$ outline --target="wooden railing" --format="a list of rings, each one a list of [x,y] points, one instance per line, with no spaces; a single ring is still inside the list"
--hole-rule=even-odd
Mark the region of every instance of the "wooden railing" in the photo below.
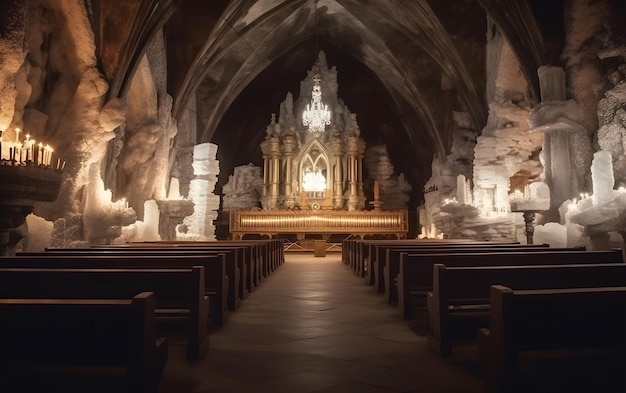
[[[240,239],[247,234],[253,234],[266,235],[271,237],[280,234],[350,234],[361,237],[366,235],[385,234],[390,234],[400,238],[405,238],[408,231],[408,214],[407,210],[393,211],[357,211],[353,212],[343,211],[246,211],[230,211],[230,231],[234,239]]]

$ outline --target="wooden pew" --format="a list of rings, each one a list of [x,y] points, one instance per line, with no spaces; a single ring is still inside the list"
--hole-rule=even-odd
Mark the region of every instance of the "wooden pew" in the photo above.
[[[78,380],[86,384],[84,391],[92,391],[102,383],[103,377],[118,380],[125,392],[157,393],[162,373],[167,360],[168,339],[157,337],[155,330],[155,305],[154,294],[145,292],[134,296],[132,300],[38,299],[0,299],[0,314],[2,318],[0,325],[0,337],[4,338],[0,354],[0,389],[4,392],[63,391]],[[61,379],[60,387],[53,385]]]
[[[243,260],[245,249],[237,247],[212,247],[208,248],[198,247],[108,247],[99,247],[97,248],[47,248],[44,253],[22,252],[17,253],[18,256],[41,256],[48,255],[69,256],[76,255],[80,256],[107,255],[134,256],[132,255],[157,256],[171,255],[173,258],[177,255],[194,255],[199,256],[224,254],[226,272],[229,282],[229,288],[227,300],[229,310],[235,310],[241,305],[241,300],[245,298],[249,292],[247,272],[247,266]]]
[[[273,270],[272,266],[278,266],[284,262],[284,258],[283,241],[279,239],[265,239],[261,240],[234,240],[198,242],[194,241],[167,241],[147,242],[127,243],[122,245],[108,246],[93,246],[98,248],[125,247],[181,247],[185,248],[190,247],[199,247],[236,246],[241,246],[249,248],[251,266],[249,271],[253,272],[251,276],[254,287],[258,287],[263,279],[269,275]]]
[[[517,242],[500,242],[486,241],[467,239],[413,239],[391,240],[368,240],[357,241],[355,248],[355,254],[351,261],[351,267],[358,277],[365,277],[367,271],[372,264],[370,259],[374,252],[374,247],[378,245],[421,245],[425,246],[460,245],[468,245],[483,244],[487,245],[508,244],[520,244]]]
[[[205,295],[209,297],[211,303],[214,323],[222,326],[228,314],[227,298],[228,294],[228,278],[225,272],[225,260],[222,254],[215,255],[178,255],[172,256],[160,255],[156,256],[138,255],[89,255],[85,256],[75,255],[16,256],[0,258],[0,267],[25,268],[95,269],[168,269],[191,268],[195,266],[204,266]]]
[[[585,251],[585,247],[563,248],[550,248],[543,245],[496,245],[490,246],[476,245],[464,247],[460,246],[448,247],[430,247],[398,249],[394,248],[386,250],[386,261],[382,270],[382,283],[378,283],[377,290],[384,292],[386,300],[391,303],[397,302],[397,284],[396,279],[400,270],[400,262],[402,254],[443,254],[504,252],[526,252],[530,253],[539,252]]]
[[[265,277],[277,268],[284,262],[284,239],[247,239],[245,240],[219,240],[202,242],[192,241],[166,241],[148,242],[128,243],[127,245],[132,246],[145,244],[160,245],[193,246],[234,245],[234,244],[250,246],[259,248],[257,252],[259,256],[260,266],[260,270]]]
[[[238,259],[242,258],[246,268],[240,266],[241,276],[246,278],[242,288],[247,288],[247,292],[251,292],[259,285],[260,281],[257,277],[260,275],[260,265],[258,252],[258,248],[251,244],[245,245],[238,245],[232,244],[224,245],[220,243],[212,242],[184,242],[180,243],[170,242],[139,242],[135,243],[129,243],[114,245],[95,245],[86,249],[111,250],[118,250],[122,249],[127,250],[141,249],[148,250],[174,249],[181,250],[217,250],[225,248],[238,248]],[[67,248],[55,249],[57,248],[48,248],[47,251],[72,250]]]
[[[444,264],[448,266],[495,266],[518,265],[553,265],[576,264],[623,263],[621,250],[599,251],[547,251],[468,253],[431,254],[401,254],[400,271],[397,280],[398,302],[398,308],[405,319],[410,319],[413,308],[426,305],[427,293],[432,291],[433,281],[433,265],[438,264]]]
[[[353,262],[356,258],[358,243],[363,240],[355,238],[351,238],[342,240],[342,262],[346,265],[351,267],[355,264]]]
[[[49,269],[27,268],[0,268],[0,298],[17,298],[32,299],[43,298],[66,299],[127,299],[140,292],[151,292],[155,294],[156,319],[160,326],[175,324],[182,325],[188,339],[187,358],[193,361],[198,360],[209,348],[209,320],[210,310],[209,301],[205,294],[204,281],[204,267],[198,266],[189,269]]]
[[[502,393],[537,391],[531,386],[524,386],[525,382],[520,373],[521,363],[539,359],[565,360],[574,358],[583,361],[589,366],[608,356],[620,358],[622,361],[608,363],[616,366],[620,377],[623,373],[623,361],[626,355],[626,287],[559,289],[527,290],[515,290],[496,284],[491,290],[491,311],[489,329],[479,329],[478,334],[479,351],[484,360],[487,382],[487,391]],[[604,381],[594,380],[593,386],[588,386],[586,391],[608,391],[598,387]],[[577,378],[570,374],[569,378]],[[612,391],[624,391],[620,389]]]
[[[492,285],[500,284],[516,290],[527,289],[553,289],[599,287],[626,286],[626,263],[612,263],[610,264],[599,264],[520,266],[449,267],[441,264],[434,265],[433,274],[433,291],[428,294],[428,309],[430,325],[429,345],[444,357],[451,355],[453,340],[475,339],[475,333],[478,328],[487,327],[490,311],[490,290]]]
[[[379,293],[386,293],[386,288],[390,288],[388,278],[396,277],[399,271],[399,266],[400,254],[405,253],[423,253],[456,252],[485,252],[489,250],[515,250],[532,251],[550,248],[548,244],[529,245],[511,244],[486,244],[480,243],[472,244],[468,243],[466,244],[431,244],[421,245],[417,244],[411,245],[376,245],[373,266],[371,270],[373,277],[373,284]],[[584,248],[566,248],[572,250],[584,250]]]

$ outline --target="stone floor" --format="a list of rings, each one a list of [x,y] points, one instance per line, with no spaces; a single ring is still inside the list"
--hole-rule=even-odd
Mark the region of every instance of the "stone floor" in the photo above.
[[[427,393],[452,392],[457,393],[484,392],[485,388],[472,350],[455,355],[452,360],[442,360],[427,347],[424,335],[411,323],[403,322],[399,313],[341,263],[339,254],[329,254],[323,258],[316,258],[311,254],[287,254],[285,263],[276,271],[231,314],[226,324],[212,334],[210,351],[199,362],[191,363],[184,360],[184,343],[171,339],[169,360],[161,384],[161,393],[207,393],[212,392],[283,393],[349,393],[423,392]]]

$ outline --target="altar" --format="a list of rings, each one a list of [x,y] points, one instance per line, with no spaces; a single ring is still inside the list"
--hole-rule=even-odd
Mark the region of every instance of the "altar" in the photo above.
[[[407,210],[399,211],[321,211],[314,212],[306,211],[235,211],[230,214],[230,229],[233,239],[241,240],[244,236],[254,234],[274,238],[283,235],[295,235],[301,239],[307,234],[321,235],[327,237],[334,235],[352,235],[360,238],[377,235],[389,235],[400,239],[405,238],[408,231],[408,214]]]
[[[265,137],[260,146],[263,154],[262,183],[258,185],[260,208],[230,210],[229,227],[232,238],[239,239],[252,234],[274,237],[282,234],[295,235],[301,240],[306,234],[358,236],[387,235],[404,239],[408,231],[407,210],[384,211],[381,207],[378,183],[374,181],[373,199],[368,202],[364,192],[363,156],[366,147],[355,115],[338,96],[337,69],[328,67],[324,53],[320,51],[318,59],[300,86],[300,94],[296,101],[290,92],[281,104],[278,115],[272,113]]]

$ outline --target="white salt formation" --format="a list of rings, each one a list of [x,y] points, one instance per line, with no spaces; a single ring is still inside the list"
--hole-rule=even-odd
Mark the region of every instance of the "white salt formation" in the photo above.
[[[594,154],[593,164],[591,168],[593,191],[593,195],[592,195],[594,206],[603,205],[611,201],[615,197],[615,193],[613,189],[614,185],[613,168],[611,154],[606,151],[599,151]]]
[[[197,240],[215,240],[215,227],[213,221],[217,219],[220,200],[219,196],[213,194],[219,171],[219,163],[216,158],[217,150],[217,145],[209,143],[194,146],[193,161],[194,177],[191,181],[189,195],[189,199],[194,202],[194,214],[186,218],[183,223],[186,228],[179,233],[178,237],[182,239]]]
[[[229,176],[229,180],[222,188],[223,197],[222,208],[223,211],[238,210],[246,210],[260,207],[260,197],[262,193],[263,181],[262,168],[249,163],[248,165],[236,167],[232,175]]]
[[[128,207],[125,200],[112,201],[112,194],[110,190],[105,189],[104,184],[100,176],[100,172],[99,168],[96,164],[92,164],[89,171],[89,180],[85,188],[83,205],[84,209],[82,220],[85,239],[89,244],[111,244],[114,240],[122,235],[122,227],[129,225],[137,219],[134,209]]]
[[[584,125],[581,108],[574,100],[566,100],[565,91],[565,74],[561,68],[542,66],[538,71],[541,86],[542,102],[535,107],[531,112],[528,120],[533,132],[544,132],[544,142],[542,152],[542,161],[545,168],[543,176],[551,191],[551,206],[553,215],[563,202],[576,196],[580,189],[586,188],[588,175],[592,152],[591,143]]]

